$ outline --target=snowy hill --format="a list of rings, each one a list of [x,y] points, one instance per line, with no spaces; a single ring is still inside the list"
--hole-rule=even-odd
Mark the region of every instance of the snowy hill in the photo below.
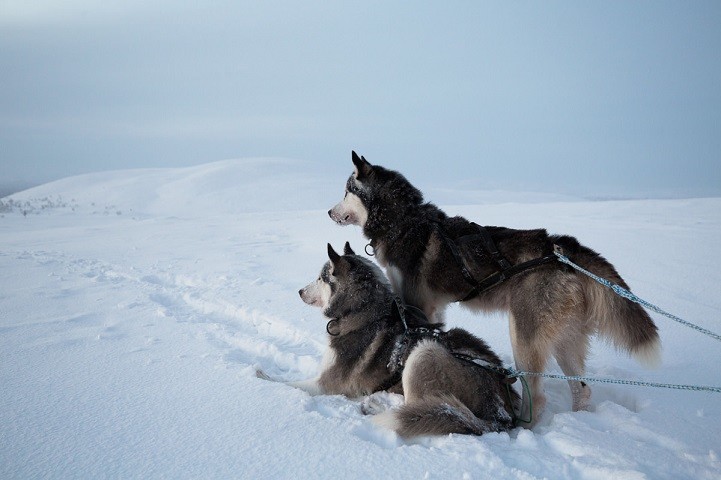
[[[249,159],[178,169],[118,171],[68,178],[3,198],[0,207],[0,380],[0,478],[388,478],[721,479],[721,394],[595,384],[591,412],[570,413],[570,395],[564,382],[546,380],[549,403],[544,418],[533,431],[517,429],[509,434],[429,438],[409,443],[376,426],[360,413],[358,400],[334,396],[315,397],[281,384],[256,379],[256,367],[287,380],[308,378],[317,373],[325,343],[325,323],[319,311],[300,302],[296,291],[315,277],[325,259],[326,241],[339,246],[348,239],[359,251],[365,243],[357,227],[338,228],[325,213],[341,196],[345,179],[316,173],[300,162],[282,159]],[[721,332],[721,259],[716,252],[721,238],[721,199],[590,202],[574,200],[532,204],[529,195],[520,195],[518,203],[453,206],[450,193],[441,199],[449,213],[464,215],[480,223],[522,228],[545,227],[551,232],[572,234],[613,262],[638,295],[714,332]],[[721,385],[721,349],[716,341],[653,313],[664,344],[663,366],[650,372],[602,343],[594,341],[588,375],[684,384]],[[512,359],[506,319],[472,314],[455,306],[448,311],[448,324],[466,328],[487,340],[509,365]]]
[[[310,174],[305,163],[291,159],[273,158],[249,158],[251,159],[221,161],[195,167],[172,169],[142,169],[95,173],[67,178],[36,187],[16,194],[11,197],[17,201],[28,201],[59,197],[67,203],[78,206],[84,206],[86,211],[101,209],[144,214],[193,216],[220,213],[234,214],[272,210],[298,210],[301,205],[306,209],[323,208],[331,192],[322,187],[328,185],[317,175]],[[336,195],[344,189],[341,185],[333,190]]]

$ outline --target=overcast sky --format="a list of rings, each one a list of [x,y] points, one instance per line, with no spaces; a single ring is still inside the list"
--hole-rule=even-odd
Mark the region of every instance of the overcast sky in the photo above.
[[[0,0],[0,182],[39,182],[90,171],[124,168],[188,165],[249,156],[278,156],[311,160],[332,179],[350,173],[350,152],[353,148],[373,162],[399,169],[420,184],[465,188],[521,189],[592,195],[721,195],[721,2],[602,1],[596,2],[463,2],[203,1],[194,5],[176,1]]]

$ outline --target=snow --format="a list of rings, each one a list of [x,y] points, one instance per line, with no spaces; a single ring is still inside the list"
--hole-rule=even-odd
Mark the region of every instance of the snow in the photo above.
[[[286,385],[257,379],[256,368],[286,380],[300,380],[316,375],[325,347],[325,321],[318,310],[301,303],[296,291],[318,275],[329,241],[339,249],[347,239],[359,252],[365,243],[358,228],[334,226],[325,213],[341,196],[345,179],[312,173],[305,163],[286,159],[251,159],[219,162],[192,168],[117,171],[69,178],[18,193],[0,203],[0,478],[388,478],[721,479],[721,415],[719,394],[595,384],[590,412],[570,412],[570,393],[564,381],[547,380],[548,409],[537,428],[476,437],[457,435],[406,442],[360,413],[360,400],[334,396],[314,397]],[[462,214],[478,222],[521,228],[544,226],[552,232],[572,234],[611,260],[639,296],[711,331],[721,332],[721,259],[717,253],[721,232],[721,198],[590,202],[577,199],[519,197],[521,204],[508,195],[499,203],[444,206],[449,213]],[[588,375],[671,383],[721,386],[720,351],[716,341],[652,313],[661,331],[665,358],[659,370],[647,370],[600,341],[594,341]],[[448,325],[465,327],[488,341],[508,364],[512,359],[506,321],[500,315],[474,315],[454,305],[448,312]],[[554,363],[548,371],[561,373]]]

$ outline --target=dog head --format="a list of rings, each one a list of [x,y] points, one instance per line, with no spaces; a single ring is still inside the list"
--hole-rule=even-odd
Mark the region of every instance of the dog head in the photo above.
[[[325,263],[317,279],[310,283],[299,291],[301,299],[307,304],[321,308],[325,316],[329,318],[335,318],[348,312],[362,310],[365,304],[372,303],[374,295],[379,292],[390,291],[387,281],[380,268],[370,261],[355,254],[347,241],[342,255],[338,254],[329,243],[328,252],[329,261]]]
[[[363,157],[352,151],[352,159],[354,166],[354,172],[348,179],[346,183],[344,198],[328,212],[332,220],[343,226],[352,224],[357,225],[365,230],[369,223],[373,226],[381,219],[392,220],[394,213],[401,214],[409,207],[421,205],[423,201],[422,193],[410,184],[400,173],[377,166],[372,165]]]

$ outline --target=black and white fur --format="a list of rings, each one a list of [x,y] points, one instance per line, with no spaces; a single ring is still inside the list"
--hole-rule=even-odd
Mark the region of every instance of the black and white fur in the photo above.
[[[391,428],[404,437],[455,433],[480,435],[484,433],[504,431],[512,428],[512,412],[520,407],[520,396],[512,389],[507,389],[503,376],[470,362],[469,357],[499,367],[501,362],[484,341],[461,329],[452,329],[409,342],[408,347],[398,350],[406,331],[389,284],[382,272],[373,262],[354,254],[347,242],[343,256],[338,254],[328,245],[329,261],[324,265],[318,278],[298,292],[305,303],[321,308],[328,319],[329,345],[320,375],[314,379],[290,384],[314,394],[341,394],[353,398],[372,394],[382,389],[404,395],[404,405],[374,416],[375,423]],[[412,328],[421,326],[434,327],[421,318],[405,318]],[[453,354],[464,355],[465,360]]]
[[[328,212],[331,218],[340,225],[358,224],[370,241],[378,261],[385,268],[394,290],[406,303],[421,308],[432,321],[443,321],[443,310],[449,303],[462,300],[471,288],[448,244],[448,239],[465,239],[458,244],[466,267],[478,281],[498,271],[479,241],[468,241],[477,231],[471,222],[460,216],[450,217],[433,204],[424,202],[422,194],[400,173],[373,165],[353,152],[354,171],[347,181],[344,199]],[[510,334],[516,367],[522,371],[543,372],[551,355],[555,358],[565,374],[571,376],[583,375],[591,335],[598,334],[607,338],[617,347],[650,364],[656,363],[660,355],[660,341],[655,324],[642,307],[616,295],[610,290],[558,262],[552,262],[522,273],[462,304],[476,311],[508,311]],[[623,287],[629,288],[612,265],[596,252],[582,245],[574,237],[550,235],[544,230],[517,230],[500,227],[486,227],[502,255],[513,265],[550,254],[556,244],[575,263]],[[592,391],[584,382],[569,381],[573,399],[573,410],[587,409]],[[540,377],[527,378],[530,387],[536,420],[546,404]],[[524,416],[528,415],[529,403],[524,391]]]

